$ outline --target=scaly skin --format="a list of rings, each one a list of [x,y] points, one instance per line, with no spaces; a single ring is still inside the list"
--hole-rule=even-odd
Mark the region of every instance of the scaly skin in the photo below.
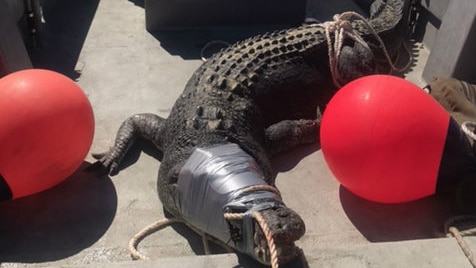
[[[127,119],[119,129],[114,147],[107,153],[97,156],[99,165],[107,169],[112,175],[118,172],[118,165],[136,137],[141,136],[151,140],[163,154],[157,183],[159,196],[165,209],[175,217],[182,219],[180,211],[175,202],[178,173],[195,148],[228,143],[235,143],[256,160],[267,183],[273,186],[275,179],[269,159],[273,154],[288,150],[300,144],[317,142],[320,118],[316,111],[324,107],[336,89],[330,76],[324,26],[320,24],[312,24],[254,37],[237,43],[214,55],[198,69],[190,79],[167,119],[151,114],[138,114]],[[344,80],[348,81],[384,69],[388,70],[388,65],[381,65],[382,54],[375,39],[361,21],[354,21],[353,25],[370,45],[374,53],[362,50],[360,45],[345,41],[339,64]],[[286,207],[261,211],[279,249],[279,263],[284,264],[298,255],[294,244],[305,232],[304,222],[294,211]],[[370,23],[382,37],[387,46],[391,56],[395,56],[405,35],[406,30],[404,10],[409,1],[390,0],[387,5],[377,1],[372,6]],[[251,256],[262,262],[269,263],[269,255],[262,230],[258,226],[255,230],[255,241],[256,253]],[[232,241],[239,244],[239,238]],[[239,235],[239,224],[231,223],[237,226]]]

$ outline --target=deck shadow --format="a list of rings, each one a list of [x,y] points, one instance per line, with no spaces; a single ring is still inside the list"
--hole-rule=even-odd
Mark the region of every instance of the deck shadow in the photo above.
[[[81,74],[81,70],[76,70],[76,64],[98,6],[100,0],[86,0],[82,1],[66,0],[42,0],[42,11],[44,18],[44,22],[40,26],[35,37],[35,44],[27,43],[27,47],[34,67],[37,68],[47,69],[61,73],[74,80],[78,79]]]
[[[101,178],[92,173],[87,173],[83,169],[90,164],[84,162],[82,166],[71,176],[55,187],[43,192],[30,196],[0,203],[0,261],[5,262],[36,263],[56,261],[73,255],[89,247],[99,240],[111,225],[117,209],[117,195],[112,181],[108,177]]]
[[[207,58],[224,48],[239,41],[247,39],[254,36],[268,32],[277,31],[291,27],[291,25],[249,25],[247,26],[211,27],[192,29],[184,29],[164,30],[149,32],[153,37],[159,41],[162,48],[172,55],[180,56],[182,58],[186,60],[195,59],[201,59],[203,55],[206,59]],[[211,44],[218,44],[220,45],[208,46]]]
[[[276,173],[289,171],[296,167],[296,166],[301,160],[307,156],[312,154],[317,151],[321,149],[320,144],[317,142],[312,144],[304,144],[292,149],[291,151],[281,153],[276,155],[271,158],[271,162],[274,168]]]
[[[445,236],[443,228],[445,221],[459,213],[456,208],[454,203],[449,196],[432,196],[410,202],[398,204],[381,204],[368,201],[356,196],[341,185],[339,193],[341,203],[345,213],[356,228],[369,242],[385,242],[436,238]]]

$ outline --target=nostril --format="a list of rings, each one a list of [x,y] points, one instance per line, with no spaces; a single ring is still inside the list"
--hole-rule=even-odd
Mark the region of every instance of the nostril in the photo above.
[[[12,199],[12,194],[11,190],[4,177],[0,174],[0,201],[4,201]]]
[[[293,225],[294,229],[301,229],[303,226],[304,225],[300,223],[296,223],[294,224]]]
[[[284,218],[288,217],[290,215],[290,211],[288,210],[282,210],[278,211],[278,216]]]

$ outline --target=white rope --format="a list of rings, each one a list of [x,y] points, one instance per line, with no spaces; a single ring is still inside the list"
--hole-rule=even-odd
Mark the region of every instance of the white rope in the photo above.
[[[397,68],[390,57],[383,41],[375,30],[370,24],[366,18],[355,12],[350,11],[335,15],[334,14],[333,21],[323,23],[325,30],[328,47],[328,54],[332,78],[335,85],[339,88],[341,87],[341,78],[338,69],[338,63],[340,56],[340,51],[342,48],[344,39],[347,37],[360,44],[367,49],[371,50],[368,45],[359,34],[352,26],[350,20],[353,17],[360,19],[370,31],[372,35],[376,38],[383,51],[386,58],[392,70],[398,72],[402,72],[410,66],[411,62],[410,60],[403,68]],[[331,31],[334,35],[334,44],[332,44]]]
[[[448,236],[453,236],[456,240],[459,246],[467,258],[473,268],[476,268],[476,259],[474,253],[467,242],[463,236],[470,235],[475,235],[476,228],[473,227],[463,231],[460,231],[455,225],[459,222],[464,225],[465,221],[468,226],[474,226],[476,217],[473,215],[463,215],[454,217],[447,220],[444,224],[444,229]]]
[[[476,128],[476,123],[474,122],[466,121],[462,123],[461,128],[463,132],[474,140],[476,140],[476,133],[474,131]]]
[[[128,247],[133,260],[148,260],[149,258],[138,250],[139,243],[148,236],[157,231],[169,226],[174,223],[185,223],[185,222],[176,218],[166,218],[155,222],[145,227],[137,233],[130,239]],[[257,221],[266,237],[268,245],[270,251],[271,265],[272,268],[279,268],[278,259],[278,251],[274,242],[274,240],[267,224],[261,214],[262,213],[255,212],[251,215]],[[273,186],[267,185],[255,185],[242,189],[243,192],[252,191],[270,191],[281,197],[279,190]],[[209,243],[210,237],[205,233],[195,230],[201,235],[204,252],[207,256],[211,254]],[[224,213],[224,219],[230,220],[243,219],[245,213]],[[230,254],[234,250],[226,244],[219,240],[214,239],[213,241],[226,249]]]
[[[334,85],[340,88],[341,86],[341,79],[340,74],[338,70],[338,63],[340,56],[340,52],[342,48],[345,37],[348,37],[356,42],[360,43],[362,45],[366,48],[370,50],[367,44],[358,33],[354,30],[350,21],[349,20],[355,14],[352,12],[345,12],[341,14],[334,15],[333,21],[324,22],[323,25],[325,29],[326,38],[327,40],[330,69]],[[334,44],[332,44],[331,31],[334,35]]]
[[[147,226],[133,236],[130,240],[128,246],[130,252],[133,260],[148,260],[149,258],[138,250],[138,246],[141,241],[146,237],[151,234],[159,230],[171,225],[172,223],[183,222],[175,218],[166,218],[153,223]]]

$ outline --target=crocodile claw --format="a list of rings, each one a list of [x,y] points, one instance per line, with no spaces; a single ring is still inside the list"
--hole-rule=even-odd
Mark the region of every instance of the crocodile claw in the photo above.
[[[93,158],[97,159],[98,160],[86,168],[86,171],[99,173],[97,174],[101,175],[106,175],[114,176],[118,174],[119,172],[119,163],[116,158],[112,157],[111,158],[111,153],[108,152],[104,153],[94,153],[92,154]]]

